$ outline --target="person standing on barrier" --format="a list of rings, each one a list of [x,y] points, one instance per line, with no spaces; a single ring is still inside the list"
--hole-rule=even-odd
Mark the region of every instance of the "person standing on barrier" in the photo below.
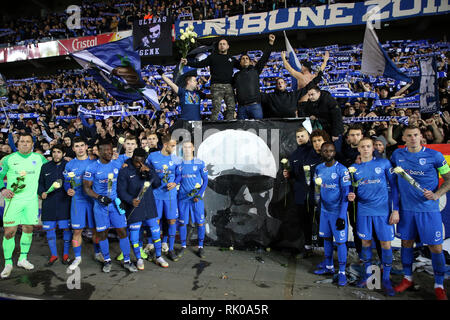
[[[233,81],[233,85],[236,91],[236,98],[238,102],[238,106],[237,119],[262,119],[263,115],[261,103],[260,85],[260,81],[259,77],[270,56],[274,44],[275,38],[274,34],[269,34],[269,47],[263,51],[263,55],[255,65],[252,65],[248,54],[243,54],[240,58],[240,70],[234,76]]]
[[[233,120],[234,118],[236,106],[232,84],[233,70],[235,68],[240,68],[240,63],[232,56],[228,54],[229,46],[227,39],[220,39],[217,45],[218,52],[213,53],[203,60],[199,61],[189,61],[184,58],[181,59],[181,63],[190,67],[199,68],[209,66],[211,75],[212,113],[210,119],[213,121],[217,121],[220,112],[222,100],[224,100],[226,105],[225,120]]]

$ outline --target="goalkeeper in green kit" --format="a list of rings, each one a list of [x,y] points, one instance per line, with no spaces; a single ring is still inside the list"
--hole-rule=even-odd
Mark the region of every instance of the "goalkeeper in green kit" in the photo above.
[[[17,151],[3,158],[0,162],[0,182],[7,176],[7,187],[0,189],[1,194],[5,199],[5,208],[3,217],[4,231],[4,236],[2,244],[5,261],[5,267],[1,274],[1,278],[8,278],[13,268],[12,259],[12,255],[15,248],[15,236],[18,225],[22,225],[22,234],[20,240],[20,256],[17,265],[27,270],[33,269],[35,267],[26,259],[31,245],[32,239],[33,226],[38,224],[38,196],[37,192],[39,177],[42,165],[48,161],[40,154],[32,152],[33,146],[33,140],[30,134],[24,133],[19,136]]]

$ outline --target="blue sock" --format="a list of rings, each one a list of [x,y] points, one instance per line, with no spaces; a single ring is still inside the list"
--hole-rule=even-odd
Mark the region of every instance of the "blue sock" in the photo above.
[[[71,242],[72,236],[72,232],[69,230],[64,230],[63,233],[64,249],[63,253],[64,255],[69,254],[69,250]]]
[[[168,243],[168,235],[163,235],[162,242],[164,243]]]
[[[139,245],[142,249],[143,245],[143,237],[144,239],[143,232],[144,234],[144,230],[143,228],[145,227],[141,227],[139,231]]]
[[[389,280],[390,278],[390,274],[392,266],[393,259],[392,248],[390,249],[383,249],[382,247],[382,253],[383,273],[383,280]]]
[[[434,270],[435,282],[436,286],[437,285],[443,286],[446,268],[445,263],[445,257],[443,253],[444,252],[442,252],[438,254],[434,253],[431,253],[433,270]]]
[[[54,229],[52,230],[48,230],[46,234],[47,239],[48,243],[51,253],[52,256],[57,256],[58,254],[57,255],[56,237],[56,233]]]
[[[73,248],[74,253],[76,258],[81,257],[81,244],[80,246],[74,247]]]
[[[128,236],[122,239],[119,239],[119,245],[123,254],[124,258],[124,262],[130,261],[130,242]]]
[[[203,226],[198,226],[198,244],[199,248],[203,247],[204,240],[205,234],[205,225],[201,225]]]
[[[179,230],[181,245],[184,247],[186,247],[187,229],[187,225],[185,224],[179,224]]]
[[[406,248],[402,247],[401,250],[401,258],[403,269],[404,275],[407,276],[412,276],[412,271],[413,253],[413,248]]]
[[[332,241],[326,240],[324,240],[324,246],[325,264],[327,266],[333,266],[333,245]]]
[[[363,274],[364,278],[367,278],[372,274],[368,272],[368,268],[371,266],[372,262],[372,247],[368,247],[362,246],[361,253],[361,258],[363,262],[363,268],[364,266]]]
[[[140,230],[133,229],[129,229],[129,235],[130,241],[132,245],[134,253],[137,259],[140,259],[141,257],[140,247],[139,242],[139,238]],[[125,256],[124,257],[125,259]]]
[[[169,224],[168,232],[169,240],[169,251],[173,251],[174,249],[175,238],[176,232],[176,224]]]
[[[99,244],[98,243],[94,243],[93,246],[94,246],[94,250],[95,254],[101,253],[101,249]]]
[[[150,227],[152,238],[150,238],[149,239],[149,244],[151,239],[154,245],[156,258],[161,256],[161,247],[162,247],[161,243],[160,232],[160,228],[158,224],[153,225],[155,226]]]
[[[105,240],[99,241],[99,246],[101,250],[101,252],[103,256],[104,260],[110,260],[109,247],[109,242],[107,237]]]
[[[339,265],[339,272],[344,273],[345,273],[347,258],[347,250],[345,242],[341,244],[338,244],[337,248],[337,252]]]

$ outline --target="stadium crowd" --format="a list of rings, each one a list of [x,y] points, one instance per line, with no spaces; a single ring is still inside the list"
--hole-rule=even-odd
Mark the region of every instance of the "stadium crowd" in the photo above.
[[[255,0],[244,1],[240,0],[231,0],[227,1],[217,0],[189,0],[185,1],[149,0],[132,1],[114,0],[98,2],[91,0],[83,0],[80,9],[81,24],[79,29],[69,29],[66,24],[69,16],[68,12],[54,12],[41,16],[29,16],[16,19],[3,14],[0,18],[0,46],[24,45],[54,40],[76,37],[97,35],[104,33],[132,30],[133,19],[139,19],[150,15],[156,17],[165,16],[170,17],[172,21],[181,20],[205,20],[225,17],[248,13],[263,12],[288,7],[323,5],[327,2],[323,0],[275,0],[271,1]],[[336,0],[332,3],[343,2],[357,2],[353,0]]]

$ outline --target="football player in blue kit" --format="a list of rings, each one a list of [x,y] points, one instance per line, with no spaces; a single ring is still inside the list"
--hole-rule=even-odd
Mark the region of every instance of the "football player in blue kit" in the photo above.
[[[147,158],[146,163],[154,167],[156,172],[161,180],[161,186],[153,190],[158,216],[158,222],[160,222],[163,216],[168,220],[168,234],[163,234],[162,248],[164,252],[167,245],[167,240],[169,240],[168,251],[169,251],[168,256],[173,261],[177,261],[179,258],[174,249],[174,245],[176,232],[176,221],[178,217],[177,191],[176,186],[180,179],[177,168],[181,161],[182,160],[173,154],[176,147],[176,141],[170,138],[170,134],[166,136],[162,137],[163,148],[159,151],[152,152]],[[149,239],[149,243],[153,240]]]
[[[155,250],[154,262],[161,267],[167,268],[168,264],[161,255],[161,246],[160,227],[157,221],[157,211],[152,190],[161,184],[160,180],[153,168],[149,167],[144,164],[147,155],[144,149],[140,148],[136,148],[131,159],[126,160],[127,166],[122,168],[119,172],[117,190],[117,192],[125,207],[129,231],[129,235],[137,261],[137,268],[144,271],[144,262],[141,253],[142,245],[139,240],[141,227],[144,225],[149,227],[153,239]],[[147,189],[145,193],[141,194],[141,192],[147,184]]]
[[[445,275],[445,259],[442,249],[443,237],[442,216],[439,209],[439,198],[450,189],[450,169],[443,155],[439,152],[425,147],[421,145],[422,136],[419,128],[413,125],[404,128],[402,139],[405,143],[406,148],[394,150],[391,160],[394,167],[399,167],[411,176],[422,188],[423,192],[414,187],[399,175],[397,180],[400,193],[400,221],[397,226],[397,236],[402,240],[401,257],[404,274],[402,282],[394,288],[396,292],[402,292],[413,286],[412,266],[413,260],[413,245],[418,233],[421,242],[428,245],[431,252],[431,257],[435,280],[435,293],[438,300],[448,300],[443,284]],[[444,180],[443,184],[439,187],[439,172]]]
[[[117,189],[117,177],[122,164],[120,160],[112,160],[113,151],[111,140],[102,140],[98,143],[99,159],[89,165],[86,169],[83,181],[83,188],[87,195],[94,199],[94,217],[99,239],[99,244],[104,258],[103,271],[107,273],[111,271],[111,259],[109,253],[109,244],[107,236],[109,227],[115,228],[119,239],[119,245],[124,256],[124,268],[131,272],[135,272],[138,270],[130,260],[130,244],[126,229],[127,223],[124,210],[120,206],[120,200],[117,196],[116,187]]]
[[[124,145],[125,152],[119,155],[117,159],[123,164],[126,160],[130,159],[133,155],[134,150],[138,147],[138,141],[136,137],[134,136],[128,136],[125,138]]]
[[[392,169],[391,163],[386,159],[376,158],[373,156],[374,146],[374,141],[370,138],[366,137],[361,139],[358,145],[358,150],[361,156],[361,164],[354,163],[349,167],[349,171],[353,178],[358,184],[355,192],[350,192],[348,196],[349,201],[357,200],[357,216],[356,223],[357,233],[362,241],[361,257],[363,262],[365,272],[362,276],[362,280],[358,284],[359,287],[366,287],[368,277],[372,274],[368,269],[372,263],[372,230],[374,229],[381,243],[382,251],[383,276],[382,283],[384,289],[387,295],[394,297],[395,293],[390,281],[390,273],[393,259],[392,254],[391,241],[394,240],[394,224],[398,223],[399,219],[399,210],[398,191],[396,177]],[[390,187],[390,196],[388,189]]]
[[[205,257],[203,245],[205,234],[205,212],[203,198],[204,193],[208,183],[208,171],[203,161],[194,157],[194,145],[190,142],[184,142],[182,147],[183,153],[183,160],[181,164],[178,168],[181,177],[180,186],[178,193],[178,197],[179,219],[178,217],[181,246],[178,256],[182,256],[185,249],[186,249],[187,225],[191,221],[197,225],[198,237],[198,254],[201,259]]]
[[[345,271],[347,258],[347,251],[346,244],[348,231],[347,212],[348,201],[347,196],[349,192],[350,180],[349,174],[347,168],[335,160],[336,151],[333,143],[329,142],[324,142],[321,147],[321,155],[325,162],[316,166],[315,181],[316,185],[320,185],[320,202],[321,210],[320,217],[319,234],[324,240],[324,250],[325,260],[314,273],[319,275],[326,274],[334,274],[333,253],[333,235],[337,246],[338,260],[339,264],[338,283],[339,286],[345,286],[347,282]]]
[[[103,262],[103,258],[101,252],[95,228],[95,223],[93,209],[93,201],[84,191],[82,185],[82,180],[87,166],[94,162],[94,160],[90,160],[87,154],[88,147],[85,141],[80,137],[73,138],[73,151],[75,152],[76,158],[67,163],[64,172],[64,187],[68,195],[72,198],[70,212],[71,227],[73,231],[72,244],[75,256],[75,259],[69,267],[70,270],[75,270],[81,262],[82,236],[82,232],[84,228],[89,228],[93,234],[92,238],[94,246],[95,258],[98,261]]]

